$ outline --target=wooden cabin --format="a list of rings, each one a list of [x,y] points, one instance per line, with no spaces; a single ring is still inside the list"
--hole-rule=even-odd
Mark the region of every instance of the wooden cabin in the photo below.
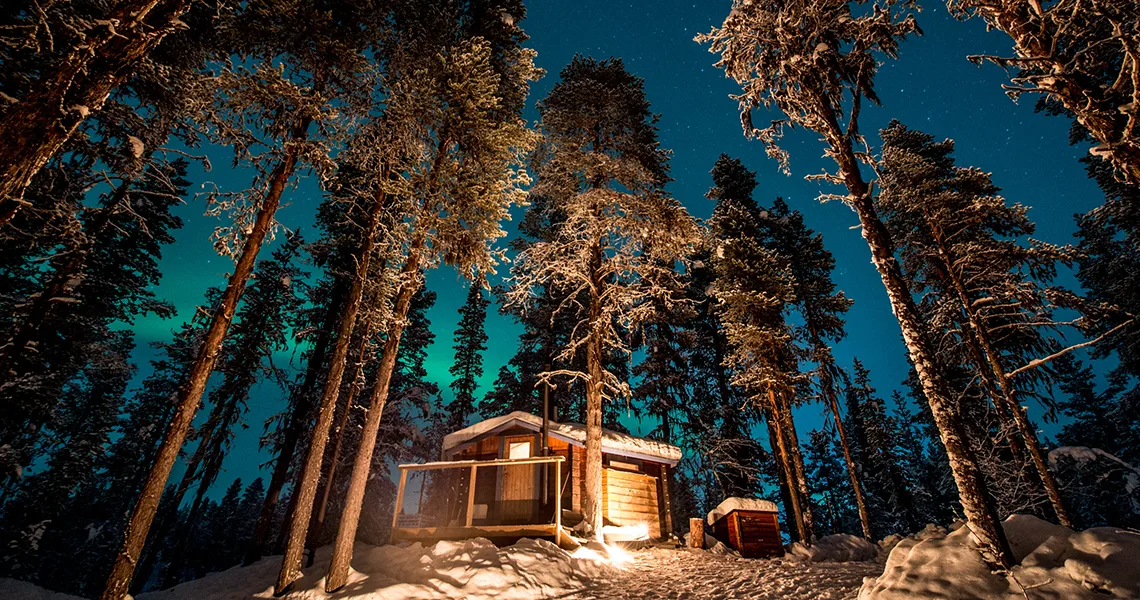
[[[737,551],[745,558],[764,558],[782,556],[784,553],[778,521],[778,507],[770,501],[757,499],[729,498],[708,514],[707,521],[713,537]]]
[[[585,425],[547,421],[548,453],[542,450],[543,419],[524,412],[516,412],[483,421],[445,436],[442,446],[442,462],[400,466],[401,480],[393,523],[393,539],[460,539],[474,537],[559,537],[562,526],[572,526],[581,521],[584,489]],[[621,531],[613,531],[615,539],[632,531],[644,531],[643,536],[653,539],[667,538],[673,529],[670,508],[669,472],[681,459],[680,449],[669,444],[603,429],[602,449],[603,473],[603,517],[606,525],[621,527]],[[431,474],[420,477],[418,495],[407,482],[409,472]],[[409,502],[410,496],[418,496],[418,502]]]

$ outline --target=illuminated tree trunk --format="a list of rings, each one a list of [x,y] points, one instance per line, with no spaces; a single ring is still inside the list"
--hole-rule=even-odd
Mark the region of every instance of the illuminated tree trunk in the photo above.
[[[810,545],[815,539],[814,521],[811,509],[810,492],[807,482],[803,459],[790,406],[786,394],[779,394],[780,410],[779,414],[782,422],[782,430],[786,436],[785,442],[793,469],[791,473],[795,486],[795,490],[798,494],[804,528],[807,535],[804,541]]]
[[[360,391],[359,381],[362,377],[366,361],[364,356],[370,337],[370,331],[366,331],[361,339],[357,354],[358,358],[356,369],[349,385],[348,395],[344,404],[344,408],[337,419],[333,432],[335,439],[329,463],[328,474],[325,481],[317,517],[318,523],[324,523],[331,491],[335,483],[338,470],[345,427],[354,403],[355,397]]]
[[[792,516],[799,539],[802,543],[810,545],[812,539],[805,520],[801,497],[797,483],[794,468],[789,455],[780,407],[774,390],[769,387],[768,392],[767,420],[774,439],[770,440],[773,450],[776,454],[779,465],[783,472],[787,491],[787,498],[791,504],[788,508]]]
[[[830,365],[830,352],[828,352],[827,364],[820,365],[821,385],[825,398],[833,417],[841,446],[843,450],[845,464],[848,472],[856,502],[864,537],[868,540],[872,540],[869,512],[847,438],[841,415],[833,379],[831,373],[828,369]]]
[[[789,531],[789,537],[794,541],[800,541],[800,530],[797,526],[796,514],[792,507],[793,501],[783,458],[778,451],[777,442],[780,430],[770,409],[765,405],[764,418],[768,431],[768,435],[772,449],[772,456],[775,461],[775,468],[781,501],[785,509],[785,514],[791,524]]]
[[[187,435],[209,378],[220,354],[225,336],[255,264],[257,256],[270,229],[283,192],[297,165],[300,144],[287,144],[285,155],[272,172],[268,189],[222,297],[215,311],[209,328],[178,399],[176,412],[131,514],[122,548],[116,558],[100,600],[122,600],[127,592],[166,483]],[[307,119],[296,125],[292,137],[295,142],[305,139],[309,123]]]
[[[938,252],[946,267],[945,271],[956,292],[969,323],[966,342],[975,346],[974,353],[976,358],[979,352],[984,355],[998,387],[999,395],[993,397],[995,404],[1004,404],[1003,416],[1011,415],[1020,436],[1019,450],[1028,450],[1046,493],[1061,525],[1072,528],[1073,524],[1063,501],[1055,478],[1049,468],[1036,433],[1025,412],[1015,399],[1016,390],[1009,378],[998,353],[991,343],[989,332],[978,313],[977,307],[971,299],[965,285],[954,268],[953,258],[943,239],[941,228],[933,220],[928,219],[933,238],[938,246]],[[987,364],[979,362],[976,366],[980,373],[986,371]]]
[[[134,0],[126,3],[103,22],[84,32],[84,39],[32,83],[32,89],[0,117],[0,184],[0,227],[7,225],[24,204],[23,192],[34,176],[58,152],[87,116],[101,109],[111,92],[125,81],[139,64],[162,40],[180,24],[179,18],[189,9],[192,0]]]
[[[342,310],[342,299],[347,291],[339,285],[335,285],[327,314],[306,368],[306,373],[299,394],[299,399],[290,415],[270,479],[255,528],[243,559],[243,565],[247,566],[257,561],[269,550],[271,529],[275,520],[281,492],[289,478],[290,466],[312,408],[311,393],[324,364],[332,331],[337,326]]]
[[[420,256],[424,242],[423,236],[419,235],[413,243],[400,274],[401,285],[394,304],[392,321],[388,328],[383,350],[351,475],[325,588],[330,593],[340,589],[347,583],[353,548],[380,423],[387,399],[392,376],[407,315],[413,295],[419,286]],[[316,482],[305,481],[305,486],[311,486],[315,496]],[[278,594],[284,589],[279,583]],[[323,430],[327,432],[327,424]]]
[[[586,383],[586,400],[585,423],[586,429],[584,473],[583,516],[592,531],[595,540],[602,542],[603,511],[602,448],[603,386],[603,346],[600,332],[602,324],[601,290],[605,284],[600,274],[602,263],[601,243],[596,241],[590,250],[589,277],[590,281],[589,332],[587,343],[587,372],[590,378]]]
[[[334,348],[316,422],[312,430],[310,443],[303,468],[298,479],[299,484],[293,493],[293,509],[289,515],[285,553],[275,589],[277,596],[283,593],[302,575],[300,567],[329,433],[338,399],[342,377],[346,366],[347,354],[369,271],[369,265],[374,248],[381,214],[386,203],[386,194],[379,188],[369,212],[368,224],[346,306],[341,316]]]

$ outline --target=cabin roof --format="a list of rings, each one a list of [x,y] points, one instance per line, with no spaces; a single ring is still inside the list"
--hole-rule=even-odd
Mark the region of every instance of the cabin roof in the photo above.
[[[602,451],[608,454],[623,456],[663,463],[673,466],[681,460],[681,450],[676,446],[661,442],[603,429],[602,438]],[[541,430],[542,418],[523,411],[517,411],[502,416],[484,420],[445,436],[443,442],[443,451],[445,455],[450,456],[472,442],[487,435],[515,427],[537,431]],[[549,421],[550,436],[576,446],[584,446],[586,435],[585,425],[575,423],[561,423]]]

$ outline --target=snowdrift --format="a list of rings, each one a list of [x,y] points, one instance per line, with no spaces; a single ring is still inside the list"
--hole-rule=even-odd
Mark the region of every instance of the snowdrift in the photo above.
[[[808,547],[799,542],[791,544],[788,548],[788,557],[805,562],[858,562],[875,560],[879,553],[879,546],[857,536],[846,534],[836,534],[819,538],[812,546]]]
[[[903,539],[892,549],[882,576],[865,580],[858,600],[915,600],[934,599],[1023,600],[1028,597],[1038,600],[1061,600],[1117,598],[1140,598],[1140,533],[1114,528],[1093,528],[1080,533],[1025,515],[1014,515],[1005,520],[1005,530],[1019,564],[1008,574],[993,573],[977,551],[977,543],[966,526],[946,535],[928,535]]]
[[[4,599],[35,600],[84,600],[76,596],[54,592],[41,588],[33,584],[12,579],[0,578],[0,598]]]
[[[610,578],[615,572],[604,555],[583,548],[572,555],[546,540],[525,539],[512,546],[500,549],[488,540],[482,538],[455,542],[443,542],[427,547],[421,545],[376,547],[358,543],[354,551],[353,568],[347,587],[335,594],[336,599],[373,600],[441,600],[445,599],[498,600],[531,600],[564,596],[581,591]],[[248,567],[237,567],[161,591],[140,594],[136,600],[245,600],[255,598],[273,599],[272,588],[280,566],[281,556],[266,558]],[[330,597],[324,590],[324,579],[331,557],[331,547],[318,549],[315,564],[284,598],[290,600],[323,600]],[[0,578],[0,598],[28,600],[81,600],[72,596],[53,593],[28,583]]]

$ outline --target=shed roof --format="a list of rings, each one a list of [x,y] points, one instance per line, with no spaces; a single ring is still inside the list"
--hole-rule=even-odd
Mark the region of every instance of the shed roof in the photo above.
[[[721,502],[717,507],[708,513],[707,518],[707,524],[712,525],[718,520],[737,510],[743,511],[778,512],[778,508],[775,503],[768,500],[751,498],[730,497]]]
[[[602,434],[602,451],[606,453],[668,464],[672,466],[677,464],[682,456],[679,448],[670,444],[603,429]],[[486,435],[514,427],[520,427],[534,431],[541,431],[542,418],[523,411],[517,411],[501,416],[485,420],[445,436],[443,442],[443,451],[446,456],[450,456],[473,441]],[[584,446],[586,435],[585,425],[575,423],[561,423],[549,421],[550,436],[573,445]]]

